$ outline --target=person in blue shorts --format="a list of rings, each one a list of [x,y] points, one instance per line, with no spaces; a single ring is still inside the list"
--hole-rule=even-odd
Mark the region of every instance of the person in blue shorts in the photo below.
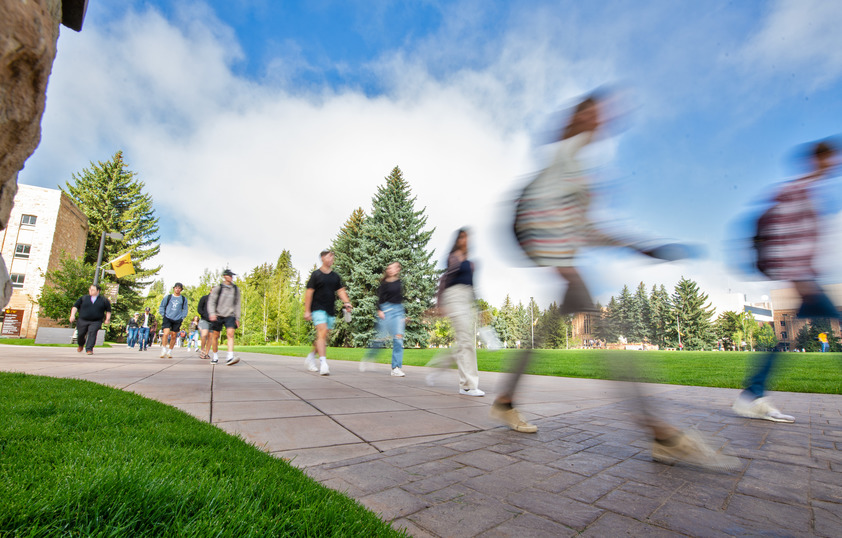
[[[335,301],[337,295],[343,302],[345,311],[350,312],[352,307],[345,289],[345,285],[340,276],[331,269],[334,263],[334,253],[328,249],[319,253],[322,265],[312,273],[308,281],[305,295],[304,314],[305,320],[314,322],[316,330],[316,337],[313,350],[304,361],[308,370],[319,373],[326,376],[330,373],[326,357],[326,349],[329,332],[335,325]],[[316,366],[315,359],[317,353],[321,364]]]

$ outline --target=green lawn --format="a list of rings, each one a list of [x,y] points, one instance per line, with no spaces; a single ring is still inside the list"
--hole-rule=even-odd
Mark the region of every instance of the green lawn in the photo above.
[[[761,352],[624,351],[561,350],[537,350],[529,371],[533,374],[568,377],[605,379],[617,377],[611,373],[622,371],[630,364],[637,364],[638,379],[653,382],[697,386],[728,388],[741,388],[751,362],[763,356]],[[770,390],[800,392],[842,394],[842,353],[781,353],[777,370],[771,379]],[[508,362],[517,351],[493,352],[480,349],[477,354],[479,370],[496,372],[506,371]],[[238,351],[305,357],[311,348],[304,346],[237,346]],[[430,349],[406,349],[403,364],[422,367],[435,355],[444,350]],[[357,348],[328,348],[328,359],[343,360],[360,360],[366,350]],[[379,354],[379,362],[387,364],[390,360],[389,349]]]
[[[0,499],[0,536],[50,537],[55,536],[256,536],[402,536],[349,497],[322,486],[291,465],[177,409],[137,395],[85,381],[0,372]]]
[[[0,344],[7,345],[33,346],[44,347],[77,347],[76,344],[35,344],[34,339],[18,338],[0,338]],[[112,346],[108,341],[97,347],[104,347],[109,348]]]

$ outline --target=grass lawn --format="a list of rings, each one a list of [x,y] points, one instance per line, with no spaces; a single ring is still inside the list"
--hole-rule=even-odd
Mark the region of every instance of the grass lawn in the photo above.
[[[403,536],[350,498],[322,486],[291,465],[177,409],[130,393],[86,381],[52,378],[13,373],[0,373],[0,499],[0,536],[193,536]]]
[[[76,344],[35,344],[34,339],[18,338],[0,338],[0,344],[5,345],[36,346],[34,345],[41,347],[77,347]],[[109,348],[111,347],[110,343],[106,342],[99,346],[96,347],[104,347]]]
[[[612,373],[635,360],[641,380],[660,383],[725,388],[741,388],[749,367],[765,354],[759,352],[625,351],[565,350],[536,350],[529,372],[533,374],[578,378],[613,379]],[[842,394],[842,353],[781,353],[776,371],[771,379],[770,390],[798,392]],[[477,350],[478,366],[481,371],[505,372],[508,361],[517,351],[498,351]],[[236,346],[237,351],[305,357],[311,348],[306,346]],[[423,367],[434,355],[445,350],[429,349],[406,349],[403,364]],[[360,360],[367,350],[358,348],[328,348],[328,359],[345,360]],[[383,350],[377,362],[386,363],[390,362],[390,350]]]

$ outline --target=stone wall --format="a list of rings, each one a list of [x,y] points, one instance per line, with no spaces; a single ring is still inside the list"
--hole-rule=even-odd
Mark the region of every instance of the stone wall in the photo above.
[[[81,29],[87,0],[5,0],[0,3],[0,231],[7,227],[17,188],[17,175],[40,141],[40,124],[45,105],[47,84],[55,56],[60,23],[66,20],[69,26],[77,30]],[[11,289],[4,261],[0,257],[0,307],[6,306],[11,294]]]

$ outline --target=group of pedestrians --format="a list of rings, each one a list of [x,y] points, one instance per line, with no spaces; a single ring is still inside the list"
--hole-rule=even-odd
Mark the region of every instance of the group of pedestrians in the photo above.
[[[536,266],[553,268],[565,283],[560,310],[564,315],[596,311],[577,260],[582,248],[603,246],[627,248],[657,260],[674,261],[691,257],[693,248],[676,243],[658,244],[604,232],[590,217],[592,190],[590,176],[579,155],[601,134],[608,119],[607,94],[595,93],[580,101],[559,133],[552,162],[523,189],[515,203],[513,233],[522,251]],[[840,315],[818,283],[815,262],[819,233],[819,214],[812,201],[812,190],[837,167],[838,151],[828,140],[814,145],[809,157],[811,172],[786,184],[776,195],[770,209],[758,220],[754,246],[757,252],[757,268],[770,279],[790,281],[803,300],[798,317],[840,319]],[[439,281],[436,299],[437,309],[451,320],[455,339],[454,347],[436,357],[427,365],[438,368],[426,378],[429,385],[435,385],[442,369],[457,366],[459,395],[481,397],[486,394],[479,387],[474,324],[475,316],[474,265],[469,256],[469,229],[459,229],[447,259],[447,266]],[[306,369],[324,376],[331,375],[326,355],[329,336],[336,323],[336,299],[342,300],[342,311],[348,320],[353,309],[343,280],[333,269],[335,254],[328,249],[320,252],[320,265],[308,278],[304,300],[304,318],[315,325],[314,345],[305,360]],[[638,383],[631,383],[636,422],[651,434],[653,459],[669,463],[680,461],[702,466],[720,468],[734,465],[734,460],[713,452],[697,434],[670,424],[648,398],[644,398]],[[200,357],[218,364],[218,341],[224,327],[228,347],[226,365],[236,364],[240,359],[234,355],[234,335],[240,324],[241,298],[232,271],[225,269],[222,281],[198,301],[198,316],[190,326],[191,341],[195,336]],[[380,349],[386,348],[391,340],[391,376],[404,378],[403,355],[406,318],[400,261],[394,260],[385,267],[377,292],[376,334],[359,366],[365,372]],[[751,373],[733,409],[739,416],[791,423],[795,418],[780,412],[765,398],[766,385],[779,355],[772,353],[765,355]],[[518,385],[532,358],[532,350],[520,351],[491,408],[491,416],[519,433],[535,433],[539,427],[526,421],[515,405]],[[91,286],[89,296],[78,299],[71,312],[71,323],[79,312],[79,352],[85,347],[91,355],[97,329],[110,320],[111,306],[107,299],[99,297],[99,287]],[[171,357],[175,339],[189,308],[179,282],[160,304],[163,332],[161,357]],[[156,324],[147,307],[145,315],[135,315],[128,327],[130,348],[137,341],[144,350],[148,332]],[[636,381],[642,379],[633,359],[624,354],[622,371],[618,369],[615,378]]]

